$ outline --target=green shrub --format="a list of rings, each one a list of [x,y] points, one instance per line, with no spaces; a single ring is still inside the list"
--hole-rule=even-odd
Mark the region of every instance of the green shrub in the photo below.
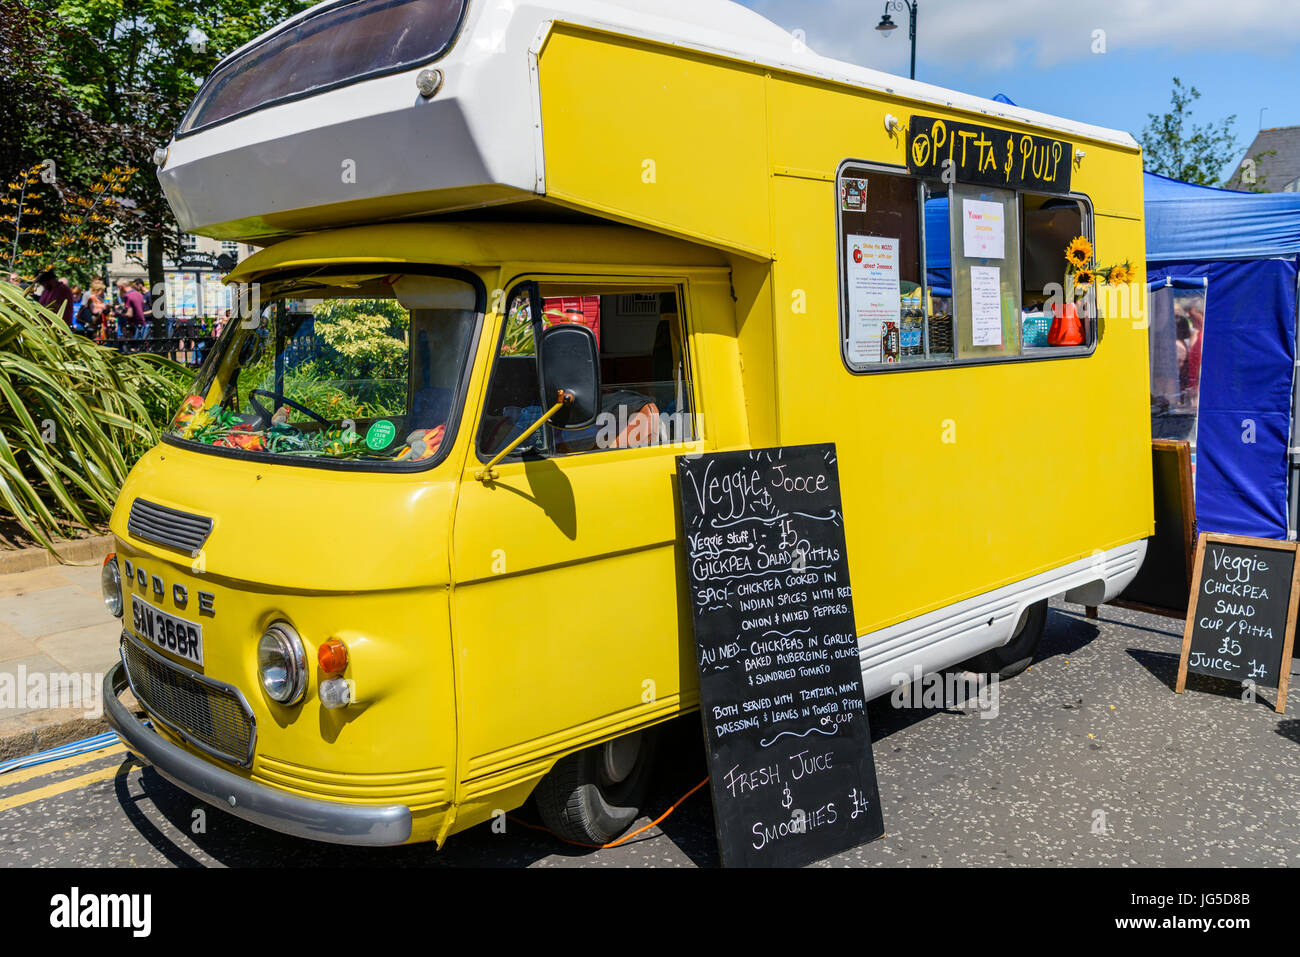
[[[177,409],[192,372],[167,358],[145,355],[123,355],[72,333],[64,323],[9,284],[0,281],[0,514],[10,515],[38,542],[48,549],[74,525],[90,529],[100,526],[110,515],[120,487],[135,460],[158,441],[160,431]]]
[[[313,308],[315,332],[325,346],[322,362],[326,372],[336,378],[359,380],[377,380],[406,379],[407,353],[406,335],[409,328],[409,314],[396,300],[374,299],[334,299],[325,301]]]

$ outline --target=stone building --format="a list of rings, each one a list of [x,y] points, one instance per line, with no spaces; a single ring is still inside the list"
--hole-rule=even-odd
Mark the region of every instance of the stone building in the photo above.
[[[230,271],[241,260],[255,251],[256,247],[242,243],[216,240],[187,234],[183,239],[186,253],[178,260],[164,259],[164,277],[168,315],[176,319],[215,318],[231,306],[229,291],[221,285],[221,276]],[[119,278],[148,280],[145,239],[128,239],[112,248],[106,277],[111,287]]]
[[[1229,189],[1257,192],[1300,192],[1300,126],[1261,129],[1240,160],[1227,184]]]

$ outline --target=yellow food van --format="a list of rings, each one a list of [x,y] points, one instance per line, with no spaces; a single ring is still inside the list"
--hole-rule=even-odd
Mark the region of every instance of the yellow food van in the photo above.
[[[110,721],[132,750],[194,796],[267,827],[316,840],[373,845],[444,839],[535,798],[543,821],[566,839],[603,844],[638,816],[658,725],[699,705],[674,460],[689,453],[836,442],[865,695],[880,696],[903,676],[957,664],[1009,676],[1030,661],[1052,596],[1095,605],[1121,592],[1141,563],[1152,527],[1146,325],[1094,292],[1081,301],[1082,340],[1048,346],[1039,327],[1069,239],[1084,235],[1104,262],[1144,262],[1140,152],[1131,137],[822,58],[765,19],[731,2],[353,0],[319,4],[230,55],[205,82],[173,139],[154,155],[162,184],[184,231],[264,246],[227,277],[241,302],[162,441],[129,474],[111,521],[117,549],[104,564],[105,601],[124,621],[120,664],[105,678]],[[139,721],[117,699],[129,685],[151,722]]]

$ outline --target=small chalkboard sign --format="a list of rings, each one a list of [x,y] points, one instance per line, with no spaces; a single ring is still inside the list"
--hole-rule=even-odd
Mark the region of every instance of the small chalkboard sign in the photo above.
[[[883,829],[854,621],[834,444],[826,444],[678,457],[678,473],[700,687],[700,707],[707,744],[716,827],[723,866],[801,866],[880,837]]]
[[[1191,595],[1175,692],[1184,693],[1188,671],[1278,689],[1275,711],[1284,712],[1289,680],[1293,638],[1300,595],[1300,564],[1297,560],[1297,543],[1218,534],[1201,534],[1197,542]]]

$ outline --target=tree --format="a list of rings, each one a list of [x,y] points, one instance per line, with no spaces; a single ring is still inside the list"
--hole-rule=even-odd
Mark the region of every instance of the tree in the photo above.
[[[179,231],[154,174],[152,152],[170,138],[202,81],[223,56],[308,5],[307,0],[0,0],[0,175],[16,175],[52,158],[59,175],[53,185],[86,197],[107,171],[130,169],[113,222],[104,226],[116,236],[143,236],[149,243],[151,284],[162,283],[162,254],[181,255]]]
[[[1233,130],[1236,114],[1216,123],[1193,124],[1191,114],[1191,104],[1202,95],[1195,87],[1186,87],[1174,76],[1170,111],[1162,115],[1148,114],[1148,122],[1141,135],[1145,170],[1191,183],[1213,186],[1220,183],[1220,171],[1235,157],[1237,137]]]
[[[0,236],[4,241],[0,263],[30,280],[36,271],[47,264],[84,280],[89,270],[82,262],[101,252],[118,231],[119,220],[128,213],[120,201],[127,179],[137,171],[85,150],[68,149],[64,144],[96,141],[101,127],[68,92],[52,66],[58,39],[36,11],[21,0],[0,0],[0,145]]]
[[[1228,185],[1235,190],[1260,193],[1268,192],[1267,182],[1269,178],[1267,173],[1260,173],[1259,168],[1263,160],[1278,155],[1276,150],[1270,149],[1258,152],[1245,158],[1229,178]]]

